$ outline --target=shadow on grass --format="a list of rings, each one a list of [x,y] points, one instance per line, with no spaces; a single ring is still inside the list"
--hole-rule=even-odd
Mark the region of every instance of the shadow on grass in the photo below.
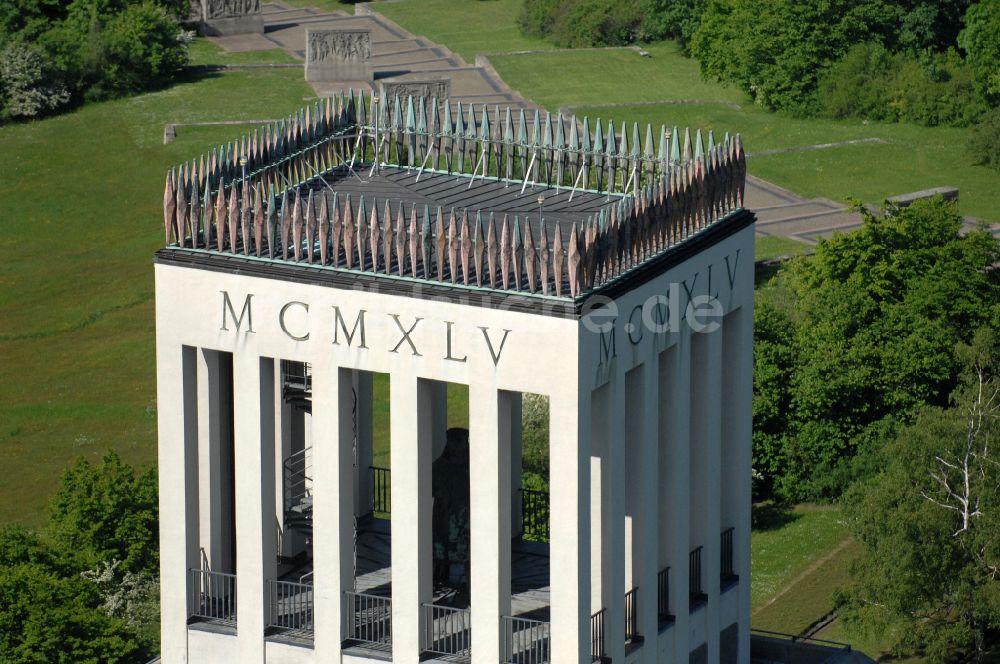
[[[752,519],[751,523],[753,531],[764,531],[775,530],[785,526],[801,518],[801,515],[793,512],[791,505],[780,504],[767,502],[753,505],[752,510]]]

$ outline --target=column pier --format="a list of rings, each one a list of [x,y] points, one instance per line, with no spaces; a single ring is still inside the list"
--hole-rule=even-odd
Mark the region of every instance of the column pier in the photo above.
[[[393,501],[391,550],[393,657],[394,664],[416,664],[420,659],[424,612],[421,605],[432,601],[432,485],[432,433],[434,429],[433,407],[435,386],[412,375],[393,373],[390,380],[391,490]]]
[[[237,566],[237,634],[240,663],[265,662],[264,629],[269,613],[266,597],[266,580],[276,577],[277,543],[273,519],[274,511],[274,360],[248,352],[234,356],[234,385],[236,500]]]
[[[490,664],[501,661],[500,617],[511,614],[511,533],[509,502],[511,479],[511,416],[513,393],[496,390],[494,385],[484,381],[470,386],[469,422],[470,426],[470,471],[472,648],[473,660],[477,663]]]

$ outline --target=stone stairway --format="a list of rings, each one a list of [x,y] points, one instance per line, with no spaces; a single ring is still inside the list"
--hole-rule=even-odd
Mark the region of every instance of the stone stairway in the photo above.
[[[373,46],[372,62],[376,87],[380,79],[421,79],[448,78],[451,82],[451,98],[452,102],[499,105],[504,107],[534,109],[535,105],[513,92],[494,74],[486,68],[470,65],[446,47],[432,42],[425,37],[413,35],[364,4],[356,5],[357,14],[353,16],[341,11],[327,12],[314,8],[293,8],[279,1],[262,4],[265,31],[264,35],[238,35],[209,39],[227,51],[250,51],[280,48],[299,60],[304,60],[306,28],[327,29],[365,28],[371,31]],[[345,81],[333,83],[313,83],[318,96],[328,95],[347,87],[369,90],[373,87],[370,82]]]

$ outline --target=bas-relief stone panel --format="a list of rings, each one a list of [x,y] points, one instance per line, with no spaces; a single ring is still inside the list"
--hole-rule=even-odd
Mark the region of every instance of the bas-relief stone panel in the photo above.
[[[370,31],[366,30],[306,30],[306,56],[305,77],[308,82],[366,81],[372,79],[371,59],[372,53],[372,45]]]
[[[202,29],[205,34],[212,36],[230,35],[252,33],[263,33],[263,19],[261,11],[261,0],[202,0]]]
[[[404,104],[407,97],[412,96],[416,100],[422,97],[427,104],[431,99],[436,98],[439,102],[450,97],[450,79],[424,79],[422,80],[402,80],[398,81],[388,80],[381,82],[381,95],[385,103],[392,103],[392,99],[396,96],[400,96]]]

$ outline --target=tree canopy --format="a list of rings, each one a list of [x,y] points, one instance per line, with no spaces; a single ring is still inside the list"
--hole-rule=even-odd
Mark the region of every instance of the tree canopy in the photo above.
[[[789,500],[830,498],[839,495],[854,478],[867,473],[879,448],[892,437],[897,428],[924,404],[945,405],[960,373],[956,345],[970,342],[977,329],[1000,322],[1000,283],[991,267],[1000,257],[997,240],[982,230],[964,235],[960,233],[961,219],[953,205],[938,199],[891,211],[884,217],[865,212],[863,228],[821,242],[814,257],[796,260],[768,286],[758,292],[755,325],[754,464],[763,477],[762,491]]]

